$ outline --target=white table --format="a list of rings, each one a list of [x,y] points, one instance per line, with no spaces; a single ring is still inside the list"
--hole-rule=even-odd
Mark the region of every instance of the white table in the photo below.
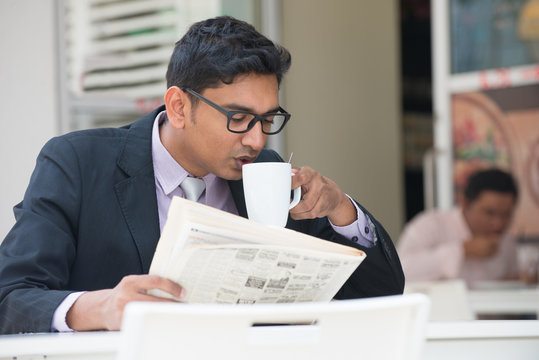
[[[88,360],[92,359],[115,360],[120,335],[121,336],[120,332],[82,332],[78,333],[46,333],[15,335],[6,335],[0,336],[0,360],[13,360],[16,356],[17,360],[23,359],[28,360],[45,359],[44,355],[46,355],[46,359],[73,359]]]
[[[471,320],[480,315],[527,315],[532,314],[539,315],[539,288],[528,286],[516,281],[492,281],[479,283],[475,289],[468,290],[463,280],[449,280],[445,281],[419,282],[410,282],[406,284],[405,293],[412,293],[416,292],[426,294],[431,299],[431,321],[460,321]]]
[[[468,292],[468,298],[472,311],[476,314],[534,314],[539,315],[539,289],[535,288],[523,288],[521,289],[498,289],[472,290]]]
[[[486,321],[452,322],[429,323],[427,330],[427,339],[422,358],[426,360],[465,359],[473,359],[506,360],[510,359],[527,360],[537,360],[539,356],[539,320],[501,321]],[[0,360],[25,359],[43,359],[45,354],[47,360],[62,359],[78,359],[82,360],[97,359],[115,359],[117,347],[121,333],[117,332],[89,332],[87,333],[59,334],[36,334],[0,336]]]
[[[539,320],[476,320],[465,322],[451,322],[429,323],[427,330],[427,340],[423,354],[423,360],[452,360],[457,359],[461,360],[471,359],[506,360],[510,359],[527,360],[539,360]]]

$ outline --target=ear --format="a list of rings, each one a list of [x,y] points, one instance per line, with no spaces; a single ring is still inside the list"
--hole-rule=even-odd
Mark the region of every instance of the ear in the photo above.
[[[168,88],[165,94],[164,99],[167,113],[167,117],[169,122],[174,128],[179,129],[184,128],[186,120],[188,119],[188,115],[190,111],[190,101],[189,101],[186,93],[177,86],[173,86]]]

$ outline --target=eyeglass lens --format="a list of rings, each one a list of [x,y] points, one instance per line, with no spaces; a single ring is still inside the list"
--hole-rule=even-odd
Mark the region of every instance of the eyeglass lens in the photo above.
[[[252,128],[256,123],[258,119],[262,118],[261,125],[262,123],[262,131],[267,134],[277,133],[282,127],[286,120],[286,114],[273,114],[264,116],[260,116],[256,117],[255,115],[247,113],[237,113],[232,115],[229,123],[229,130],[233,131],[240,132],[246,131]]]

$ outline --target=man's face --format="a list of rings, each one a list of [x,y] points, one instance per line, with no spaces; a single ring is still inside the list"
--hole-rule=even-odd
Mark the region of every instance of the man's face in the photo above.
[[[190,114],[186,114],[185,126],[182,137],[179,142],[178,160],[185,169],[195,176],[201,176],[211,173],[228,180],[236,180],[242,177],[241,167],[245,164],[253,162],[263,148],[267,139],[267,135],[263,134],[259,122],[247,133],[233,133],[227,130],[227,116],[200,100],[195,107],[190,108]],[[224,85],[218,88],[207,88],[200,94],[228,110],[238,110],[247,111],[261,115],[276,110],[279,105],[277,80],[275,75],[250,74],[237,77],[232,84]]]
[[[481,192],[478,198],[471,202],[464,201],[463,212],[466,220],[471,230],[473,235],[483,235],[487,236],[494,235],[501,235],[507,228],[512,218],[515,205],[515,199],[512,194],[486,190]]]

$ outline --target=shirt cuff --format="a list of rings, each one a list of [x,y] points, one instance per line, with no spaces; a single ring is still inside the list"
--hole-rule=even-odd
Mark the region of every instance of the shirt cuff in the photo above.
[[[69,294],[60,304],[55,311],[53,315],[53,318],[51,326],[51,331],[62,332],[71,332],[75,331],[67,325],[66,318],[68,312],[74,303],[81,295],[85,293],[84,291],[82,292],[77,292]]]
[[[356,209],[357,215],[357,220],[349,225],[343,226],[337,226],[330,222],[331,226],[336,232],[345,237],[351,241],[365,247],[372,247],[374,244],[374,229],[371,225],[371,222],[368,221],[366,216],[351,197],[346,194]]]

